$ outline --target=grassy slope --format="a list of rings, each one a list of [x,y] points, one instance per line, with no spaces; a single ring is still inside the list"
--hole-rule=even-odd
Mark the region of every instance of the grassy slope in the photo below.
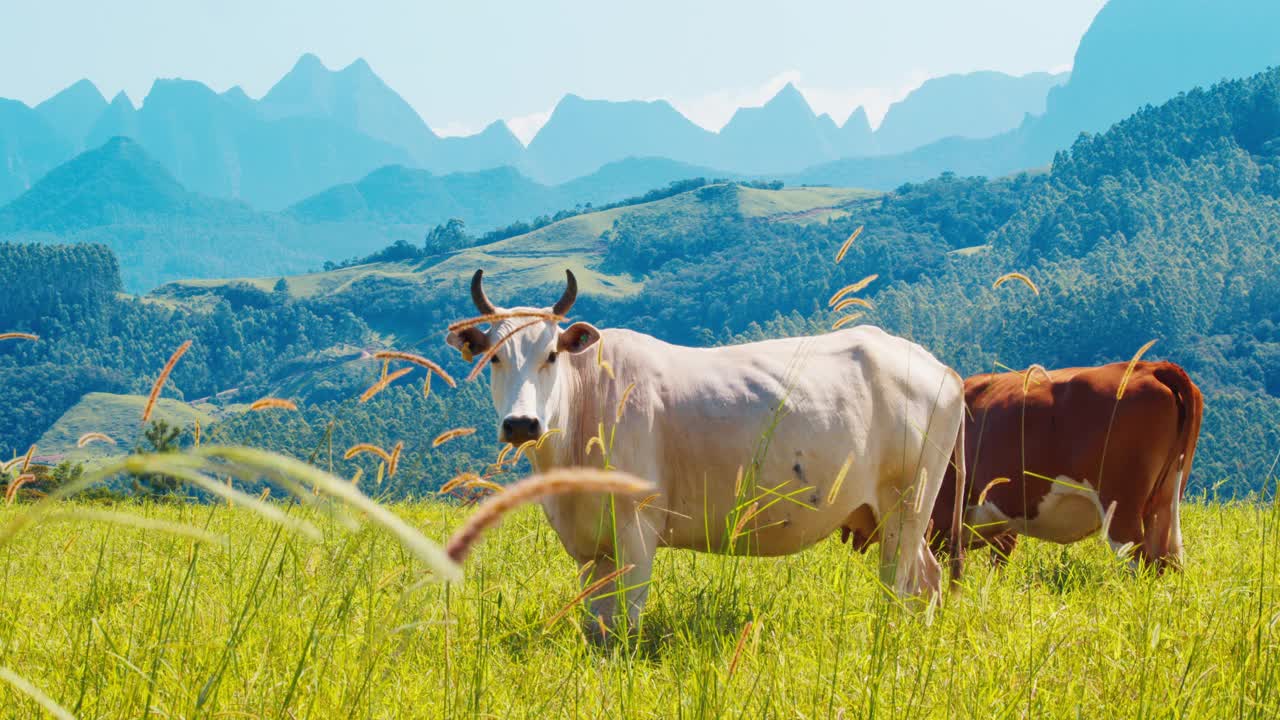
[[[96,462],[131,449],[136,439],[140,438],[143,427],[140,419],[146,402],[146,396],[95,392],[87,394],[42,435],[37,443],[37,451],[40,456],[54,456],[92,465]],[[152,418],[182,427],[192,426],[196,421],[207,427],[215,419],[209,406],[196,406],[171,399],[161,398],[153,411]],[[87,432],[103,432],[118,442],[116,446],[95,441],[84,448],[77,448],[78,439]]]
[[[564,268],[574,269],[583,292],[608,297],[624,296],[641,291],[642,284],[627,276],[604,274],[593,269],[603,255],[599,235],[610,229],[617,218],[631,214],[665,216],[674,228],[704,221],[708,211],[693,191],[657,201],[576,216],[552,224],[533,232],[456,253],[435,264],[384,262],[289,277],[290,293],[300,297],[336,294],[367,277],[383,277],[441,285],[466,281],[477,267],[483,267],[494,282],[511,291],[563,281]],[[842,211],[842,207],[880,194],[872,191],[843,188],[805,187],[779,190],[740,189],[739,208],[744,217],[796,222],[821,222]],[[279,277],[182,281],[157,290],[154,297],[165,298],[240,281],[270,292]]]
[[[975,555],[961,595],[950,596],[945,607],[912,616],[881,600],[873,561],[830,539],[805,553],[778,559],[742,559],[673,551],[659,552],[642,641],[636,650],[600,651],[583,640],[576,611],[547,630],[544,624],[576,595],[575,568],[538,510],[524,509],[481,544],[460,584],[407,590],[421,579],[403,551],[384,536],[347,532],[331,518],[318,518],[326,533],[322,544],[275,533],[254,516],[219,506],[142,507],[135,511],[198,525],[228,536],[228,544],[202,546],[160,533],[80,522],[50,524],[21,534],[5,553],[0,622],[6,641],[3,662],[84,718],[134,718],[149,706],[160,717],[812,717],[1274,717],[1280,710],[1276,672],[1280,643],[1273,621],[1280,611],[1280,578],[1271,566],[1277,550],[1274,510],[1261,505],[1189,505],[1184,514],[1189,561],[1185,574],[1133,578],[1093,539],[1068,549],[1027,541],[1002,576]],[[466,512],[438,504],[411,504],[392,509],[439,540],[460,523]],[[0,705],[23,717],[38,715],[34,705],[0,682]],[[746,622],[754,622],[729,673]],[[0,508],[0,523],[14,516],[15,508]]]

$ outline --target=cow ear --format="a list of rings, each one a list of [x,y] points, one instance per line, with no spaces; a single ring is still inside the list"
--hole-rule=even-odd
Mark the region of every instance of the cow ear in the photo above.
[[[561,332],[558,339],[557,350],[574,354],[584,351],[600,340],[600,332],[593,326],[584,322],[576,322]]]
[[[489,348],[489,341],[487,335],[474,326],[457,332],[450,332],[446,340],[447,344],[459,350],[466,361],[470,362],[474,355],[486,352]]]

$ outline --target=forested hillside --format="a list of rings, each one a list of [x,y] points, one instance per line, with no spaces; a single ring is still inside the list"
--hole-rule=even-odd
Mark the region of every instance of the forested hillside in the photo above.
[[[84,270],[69,294],[24,281],[16,289],[25,313],[5,314],[6,329],[39,332],[41,342],[0,345],[2,445],[21,449],[87,390],[140,391],[183,338],[197,341],[172,381],[189,399],[241,387],[240,403],[274,391],[302,401],[302,411],[283,415],[230,413],[212,432],[310,457],[335,419],[334,448],[356,439],[403,440],[416,461],[389,484],[394,491],[418,491],[439,484],[454,456],[428,448],[436,428],[468,424],[481,430],[454,449],[468,457],[490,452],[493,420],[483,382],[452,390],[437,382],[425,400],[416,373],[379,403],[360,405],[351,399],[381,369],[358,349],[391,345],[445,360],[456,375],[466,370],[441,341],[446,321],[472,313],[460,271],[509,257],[488,288],[497,302],[548,303],[560,290],[540,271],[530,280],[515,263],[522,252],[553,270],[558,253],[596,277],[631,281],[626,293],[587,284],[574,315],[602,326],[626,326],[685,344],[708,344],[829,328],[826,300],[837,287],[878,273],[867,294],[876,307],[865,319],[917,340],[965,373],[1039,363],[1050,367],[1124,360],[1150,338],[1159,340],[1148,354],[1184,364],[1207,394],[1206,420],[1192,484],[1196,489],[1241,492],[1258,488],[1280,443],[1280,252],[1280,70],[1190,93],[1137,114],[1101,136],[1084,138],[1056,157],[1051,172],[995,180],[946,176],[877,197],[852,197],[817,211],[789,212],[787,197],[736,184],[707,185],[649,203],[565,219],[529,233],[435,254],[423,248],[391,266],[356,266],[305,279],[297,278],[187,288],[141,299],[116,296],[113,262],[103,250],[5,246],[5,265],[22,271],[10,277],[70,278],[53,263],[79,264]],[[1013,283],[993,290],[992,280],[1013,269],[1028,274],[1040,292]],[[841,263],[832,262],[841,243],[860,225],[866,228]]]

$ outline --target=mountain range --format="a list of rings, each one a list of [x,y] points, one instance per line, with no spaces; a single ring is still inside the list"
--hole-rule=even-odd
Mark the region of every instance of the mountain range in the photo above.
[[[556,184],[587,175],[607,164],[632,157],[662,157],[682,163],[718,168],[721,174],[773,174],[794,172],[821,162],[916,146],[949,134],[979,137],[1012,128],[1025,114],[1042,111],[1048,90],[1066,76],[1035,73],[1022,77],[980,72],[931,80],[896,106],[875,133],[860,107],[840,127],[829,115],[816,115],[798,89],[789,83],[761,107],[740,108],[719,133],[700,128],[664,100],[615,102],[565,95],[526,149],[501,120],[470,137],[441,137],[361,59],[339,70],[328,70],[316,56],[307,54],[261,98],[254,100],[237,86],[219,94],[199,81],[158,78],[138,108],[121,92],[108,102],[91,82],[82,79],[33,108],[7,100],[0,111],[0,201],[12,199],[54,166],[117,136],[132,137],[189,189],[211,196],[242,200],[259,209],[279,210],[329,186],[352,181],[391,163],[443,173],[511,166],[539,182]],[[938,98],[948,94],[970,99],[938,113]]]
[[[1069,147],[1082,132],[1099,133],[1143,106],[1162,103],[1180,93],[1228,79],[1246,76],[1280,64],[1280,44],[1273,40],[1280,32],[1280,4],[1270,0],[1226,0],[1211,4],[1198,0],[1110,0],[1098,13],[1078,46],[1069,80],[1048,90],[1043,114],[1026,116],[1015,128],[986,138],[950,137],[896,155],[844,159],[809,168],[787,178],[794,182],[842,184],[886,188],[951,172],[961,175],[999,176],[1049,164],[1057,152]]]

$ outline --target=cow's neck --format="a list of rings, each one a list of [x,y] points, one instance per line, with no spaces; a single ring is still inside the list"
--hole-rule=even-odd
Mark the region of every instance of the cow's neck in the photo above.
[[[606,442],[613,422],[613,408],[605,406],[618,394],[610,391],[606,384],[617,384],[623,378],[611,379],[597,362],[597,352],[593,349],[569,357],[569,362],[561,363],[558,368],[560,375],[558,379],[561,389],[558,400],[549,410],[549,427],[562,429],[560,436],[551,438],[537,455],[539,471],[544,471],[556,467],[599,467],[604,463],[600,448],[595,447],[589,455],[585,452],[587,444],[598,433],[603,422]],[[613,368],[630,367],[629,363],[618,362],[622,347],[606,342],[602,356]]]

